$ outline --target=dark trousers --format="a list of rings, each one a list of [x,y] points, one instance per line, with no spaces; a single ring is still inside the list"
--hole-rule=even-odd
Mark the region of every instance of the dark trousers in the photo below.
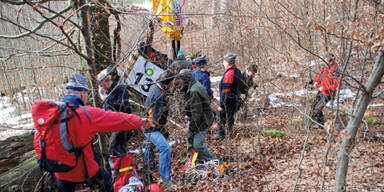
[[[171,40],[171,44],[173,52],[173,56],[172,54],[174,61],[177,57],[178,52],[180,49],[180,40]]]
[[[110,174],[107,172],[102,168],[101,167],[97,173],[96,173],[94,177],[91,178],[91,186],[96,185],[100,186],[100,189],[102,189],[102,191],[111,192],[113,191],[112,182]],[[73,182],[57,179],[56,178],[58,190],[61,192],[74,192],[77,184],[82,184],[86,182]]]
[[[232,128],[234,124],[235,119],[234,118],[235,114],[238,110],[239,106],[240,103],[235,102],[237,101],[233,101],[225,104],[224,108],[220,113],[220,121],[218,125],[218,133],[220,136],[224,136],[228,137],[228,136],[232,135]]]
[[[320,92],[318,92],[316,96],[315,103],[314,101],[313,108],[313,116],[314,120],[315,120],[319,123],[323,125],[324,125],[324,118],[323,111],[322,111],[326,104],[331,100],[331,96],[326,96],[328,95],[323,94]]]
[[[111,134],[110,141],[110,153],[113,155],[125,154],[126,152],[126,145],[130,138],[135,136],[136,135],[136,131],[121,131],[119,132],[114,132]]]

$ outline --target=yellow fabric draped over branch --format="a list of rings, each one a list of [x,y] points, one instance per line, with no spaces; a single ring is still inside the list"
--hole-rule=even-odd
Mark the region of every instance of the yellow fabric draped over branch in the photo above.
[[[173,40],[181,40],[182,36],[182,32],[183,28],[182,25],[181,10],[180,6],[178,2],[174,0],[151,0],[152,7],[154,14],[158,15],[161,20],[161,24],[162,28],[161,29],[167,36],[169,38]]]

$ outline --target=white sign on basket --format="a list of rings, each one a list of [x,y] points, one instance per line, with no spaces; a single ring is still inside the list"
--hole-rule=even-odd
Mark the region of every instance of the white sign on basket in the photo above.
[[[162,69],[156,65],[148,61],[143,57],[139,56],[133,68],[127,78],[125,83],[140,93],[146,96],[148,95],[151,85],[157,81],[162,73],[163,73],[163,69]]]

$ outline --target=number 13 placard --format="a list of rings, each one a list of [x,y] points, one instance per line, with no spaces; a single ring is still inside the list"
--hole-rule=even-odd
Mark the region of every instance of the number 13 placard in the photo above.
[[[149,90],[152,84],[156,82],[159,78],[163,71],[163,69],[152,63],[147,61],[146,59],[141,56],[137,59],[137,60],[127,79],[126,78],[126,83],[131,87],[139,92],[144,95],[147,96],[149,92]]]

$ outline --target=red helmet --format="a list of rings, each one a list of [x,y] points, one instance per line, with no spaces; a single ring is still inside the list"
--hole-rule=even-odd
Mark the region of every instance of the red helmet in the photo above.
[[[160,185],[155,183],[150,185],[146,188],[146,192],[163,192],[163,191]]]

